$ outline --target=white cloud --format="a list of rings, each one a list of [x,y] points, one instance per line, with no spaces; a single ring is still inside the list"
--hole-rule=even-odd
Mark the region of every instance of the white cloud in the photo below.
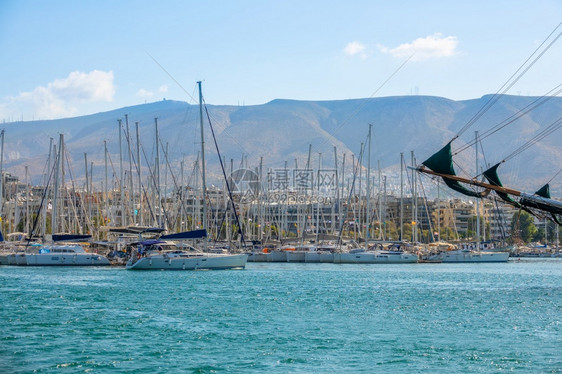
[[[144,99],[150,98],[154,96],[154,93],[143,88],[142,88],[138,91],[137,91],[136,95],[142,98],[146,98]]]
[[[348,43],[344,49],[344,53],[351,56],[358,55],[363,58],[367,55],[365,53],[366,47],[365,45],[359,42],[355,41]]]
[[[167,93],[169,88],[167,85],[162,85],[161,87],[160,85],[159,92],[162,93]]]
[[[381,52],[400,58],[408,57],[413,55],[413,60],[419,61],[438,58],[455,56],[456,52],[456,48],[458,44],[458,39],[454,36],[443,37],[441,33],[437,33],[426,37],[416,39],[410,43],[405,43],[394,48],[390,48],[383,46],[379,46]]]
[[[70,73],[68,77],[63,79],[58,79],[48,85],[48,89],[52,91],[54,95],[63,99],[71,101],[92,102],[101,101],[112,102],[115,91],[113,84],[113,71],[105,72],[94,69],[91,73],[78,72],[78,71]]]
[[[57,79],[46,86],[39,86],[29,92],[23,92],[16,96],[6,98],[0,105],[0,118],[7,120],[14,117],[18,119],[26,113],[26,119],[35,118],[48,119],[64,117],[75,115],[78,111],[75,105],[103,101],[112,102],[115,91],[112,71],[106,72],[95,70],[88,73],[77,71],[70,73],[67,78]]]

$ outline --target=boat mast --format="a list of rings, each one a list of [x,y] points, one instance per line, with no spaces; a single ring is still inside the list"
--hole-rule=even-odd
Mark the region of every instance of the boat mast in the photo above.
[[[160,164],[159,147],[159,143],[158,124],[156,116],[155,118],[155,137],[156,147],[155,172],[156,176],[155,187],[156,202],[155,206],[156,222],[156,226],[161,227],[161,206],[160,183]]]
[[[142,202],[143,204],[142,187],[141,164],[142,165],[140,157],[140,146],[139,125],[139,121],[135,122],[136,134],[136,152],[138,175],[138,189],[139,199],[138,218],[138,222],[141,227],[143,224],[143,209]]]
[[[29,237],[31,238],[30,224],[29,203],[29,196],[30,192],[29,188],[28,171],[28,167],[26,164],[25,169],[25,176],[26,196],[25,202],[26,214],[26,225],[25,229],[28,234],[29,232]]]
[[[121,130],[122,124],[122,120],[118,118],[119,142],[119,152],[120,174],[120,179],[119,183],[120,191],[120,197],[121,219],[121,225],[126,226],[125,216],[124,197],[123,179],[124,179],[123,161],[122,148],[122,134]]]
[[[4,141],[4,137],[5,131],[3,128],[0,132],[0,148],[1,146],[0,153],[0,219],[3,215],[3,167]]]
[[[107,219],[109,219],[110,215],[109,201],[108,190],[109,189],[108,182],[108,157],[107,142],[108,141],[104,140],[104,173],[105,171],[104,178],[104,202],[105,212],[104,221],[104,225],[107,225]],[[113,193],[112,196],[113,198]]]
[[[335,200],[335,204],[330,204],[332,205],[331,224],[331,229],[330,227],[331,234],[334,234],[336,227],[335,229],[336,218],[335,213],[336,215],[336,208],[339,213],[339,191],[338,168],[337,149],[335,145],[334,148],[334,160],[335,182],[336,193]]]
[[[412,211],[411,215],[412,221],[411,219],[412,225],[412,242],[415,243],[417,238],[416,231],[417,223],[416,218],[417,202],[416,195],[416,191],[415,174],[416,173],[412,172],[412,203],[411,201]],[[412,167],[415,167],[414,152],[415,151],[411,151],[411,159]]]
[[[54,153],[53,148],[53,137],[50,138],[49,149],[48,163],[47,169],[45,175],[45,184],[44,195],[47,202],[49,201],[48,196],[49,198],[49,190],[50,181],[51,165]],[[42,212],[42,227],[41,234],[44,239],[46,233],[46,229],[47,207]]]
[[[129,124],[128,119],[128,114],[125,114],[126,129],[127,145],[128,156],[129,166],[129,173],[128,177],[129,187],[127,203],[127,213],[134,212],[134,200],[133,177],[132,169],[133,165],[133,160],[131,146],[131,137]],[[137,217],[133,214],[131,223],[137,223],[138,225]]]
[[[480,202],[477,197],[476,199],[476,248],[479,252],[480,250],[480,210],[479,208]],[[476,162],[475,160],[476,171],[475,175],[478,175],[479,171],[478,158],[479,154],[478,149],[478,131],[475,131],[475,144]]]
[[[372,124],[369,124],[368,137],[367,169],[367,173],[366,177],[367,181],[366,192],[366,220],[365,243],[365,248],[366,252],[369,248],[370,230],[370,202],[371,192],[370,188],[371,184],[370,177],[371,163],[371,136]]]
[[[379,233],[378,237],[379,241],[380,239],[384,240],[386,238],[383,234],[383,194],[382,196],[381,192],[383,189],[383,182],[380,159],[377,161],[378,173],[378,207],[379,229]]]
[[[400,164],[400,216],[400,241],[404,240],[403,235],[403,217],[404,207],[403,202],[404,196],[403,192],[404,186],[404,180],[403,176],[404,168],[404,155],[401,151],[400,156],[401,159]]]
[[[55,171],[55,180],[53,201],[52,216],[52,225],[51,234],[56,233],[58,228],[57,223],[58,225],[58,215],[57,211],[59,188],[59,171],[63,154],[63,149],[64,135],[61,133],[59,137],[59,154],[57,160]]]
[[[317,246],[319,242],[319,237],[320,215],[320,181],[319,177],[317,177],[317,193],[316,216],[316,240],[315,242]],[[318,164],[318,172],[317,176],[321,175],[320,174],[320,172],[322,165],[322,153],[319,153]]]
[[[203,111],[203,101],[201,85],[201,81],[198,81],[199,97],[200,121],[201,145],[201,164],[202,186],[203,208],[203,216],[202,225],[204,229],[207,229],[207,223],[206,192],[206,175],[204,146],[205,142],[204,137]],[[204,242],[204,250],[207,251],[207,237],[205,237]]]
[[[88,168],[87,153],[84,153],[85,171],[85,199],[84,204],[86,205],[86,209],[88,213],[88,217],[91,217],[91,202],[90,195],[92,191],[90,189],[90,184],[89,182],[91,177],[91,173],[90,175],[90,179],[88,173]],[[87,219],[85,219],[83,224],[87,224]]]
[[[382,181],[383,188],[382,203],[382,231],[383,235],[382,237],[385,241],[387,237],[386,232],[386,181],[386,175],[384,175]]]
[[[438,240],[440,243],[441,239],[441,235],[440,208],[440,180],[437,180],[437,226]]]

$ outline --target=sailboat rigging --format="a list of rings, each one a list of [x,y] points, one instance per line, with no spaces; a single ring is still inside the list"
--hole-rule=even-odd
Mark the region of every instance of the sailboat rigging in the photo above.
[[[203,99],[201,87],[201,82],[197,82],[199,90],[200,123],[201,143],[201,162],[203,213],[203,229],[160,236],[160,238],[151,240],[139,240],[137,248],[132,251],[132,255],[126,265],[127,270],[161,270],[236,269],[244,268],[248,259],[248,254],[235,254],[209,253],[208,248],[206,186],[203,111]],[[183,241],[190,239],[203,239],[203,251],[199,252],[185,246],[180,247],[169,241]]]
[[[478,168],[476,172],[477,176],[471,179],[457,176],[453,164],[453,155],[451,149],[451,143],[470,127],[506,93],[550,48],[562,35],[562,32],[556,32],[562,25],[561,22],[534,51],[529,57],[504,84],[470,119],[460,130],[455,137],[440,150],[423,162],[415,169],[419,172],[440,177],[448,187],[462,194],[479,199],[487,197],[492,190],[505,202],[511,205],[537,216],[536,211],[546,212],[551,215],[551,220],[560,225],[560,221],[556,216],[562,214],[562,202],[552,199],[548,183],[533,194],[523,192],[503,186],[498,175],[497,170],[500,164],[517,155],[553,133],[562,127],[562,118],[557,119],[501,161],[480,174]],[[535,100],[513,115],[485,132],[485,136],[492,135],[546,102],[552,97],[559,93],[561,85],[559,85],[543,96]],[[455,155],[479,143],[477,136],[475,141],[459,148]],[[468,188],[460,183],[482,188],[477,191]],[[489,182],[486,183],[477,179],[481,175]],[[513,197],[519,198],[517,202]]]

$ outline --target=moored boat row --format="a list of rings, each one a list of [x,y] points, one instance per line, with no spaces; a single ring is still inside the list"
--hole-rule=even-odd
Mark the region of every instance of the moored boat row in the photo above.
[[[78,244],[72,244],[70,245],[33,245],[28,249],[14,248],[13,252],[8,251],[0,254],[0,265],[31,266],[109,266],[110,263],[106,256],[90,252],[86,252],[82,246]]]

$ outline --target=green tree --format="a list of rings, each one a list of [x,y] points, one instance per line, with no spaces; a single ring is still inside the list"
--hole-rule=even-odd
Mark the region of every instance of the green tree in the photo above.
[[[526,243],[530,242],[535,236],[538,232],[538,230],[534,223],[534,219],[532,215],[526,212],[515,213],[512,219],[512,232],[522,240]]]

